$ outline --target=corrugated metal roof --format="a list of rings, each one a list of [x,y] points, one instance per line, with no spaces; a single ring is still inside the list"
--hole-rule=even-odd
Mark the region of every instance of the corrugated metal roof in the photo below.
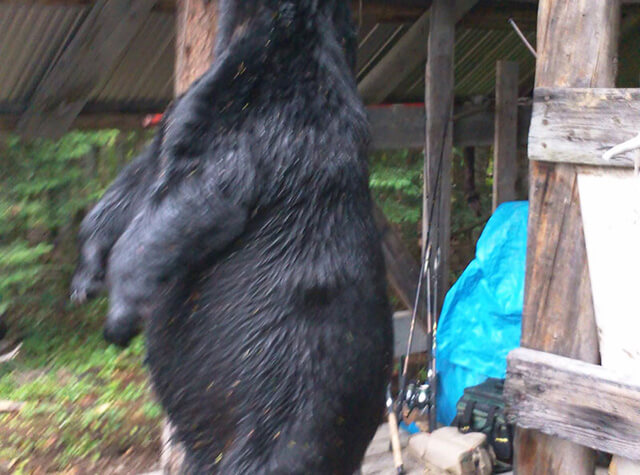
[[[92,94],[90,101],[99,103],[140,104],[162,103],[171,99],[173,92],[173,68],[175,53],[175,29],[173,23],[173,15],[166,13],[154,13],[147,19],[104,85]]]
[[[9,4],[0,4],[0,103],[21,104],[27,100],[43,75],[44,75],[85,16],[87,8],[79,6],[22,5],[11,3]]]
[[[31,3],[27,5],[11,2],[0,4],[0,112],[18,113],[23,110],[42,77],[55,62],[87,14],[90,7],[85,5]],[[175,41],[174,16],[173,12],[154,10],[109,75],[93,92],[87,105],[88,110],[151,112],[161,109],[173,96],[173,72]],[[457,30],[455,74],[457,95],[460,99],[476,95],[491,96],[495,88],[495,64],[498,59],[516,60],[520,65],[521,93],[526,94],[533,86],[535,60],[514,32],[507,27],[496,29],[496,19],[491,25],[484,27],[476,22],[462,22]],[[359,35],[358,80],[362,80],[411,26],[407,23],[366,24]],[[624,36],[621,46],[620,86],[637,87],[640,83],[640,28],[632,28],[632,33]],[[386,102],[421,102],[424,96],[424,62],[404,79],[388,98]],[[524,33],[535,45],[535,33],[531,31]]]

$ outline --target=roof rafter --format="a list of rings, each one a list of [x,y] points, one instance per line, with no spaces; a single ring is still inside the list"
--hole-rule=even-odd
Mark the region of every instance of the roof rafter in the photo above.
[[[400,83],[427,59],[427,41],[429,26],[430,12],[426,11],[397,42],[388,53],[359,83],[358,90],[367,104],[383,103]],[[455,10],[455,22],[460,21],[480,0],[457,0]]]

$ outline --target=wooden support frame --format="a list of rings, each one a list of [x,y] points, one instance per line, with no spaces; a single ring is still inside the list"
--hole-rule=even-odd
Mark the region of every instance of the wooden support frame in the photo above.
[[[57,61],[40,82],[18,124],[18,132],[29,137],[42,136],[52,138],[57,138],[66,132],[86,104],[93,90],[106,80],[124,51],[146,20],[157,0],[103,0],[95,2],[79,29],[62,53]]]
[[[548,435],[560,437],[590,448],[640,461],[640,384],[630,382],[628,377],[614,372],[601,366],[534,350],[520,348],[511,352],[508,357],[507,377],[504,394],[509,419],[520,427],[538,430]]]
[[[424,172],[423,237],[423,245],[427,246],[426,235],[430,234],[430,240],[437,245],[432,250],[432,257],[430,264],[437,286],[437,313],[443,302],[449,285],[449,257],[451,222],[451,194],[452,180],[451,171],[453,128],[454,76],[454,57],[456,10],[453,3],[448,0],[435,0],[431,10],[432,16],[428,42],[428,57],[425,76],[426,126],[426,136]]]
[[[577,168],[573,165],[532,161],[530,169],[530,207],[524,306],[522,324],[522,346],[593,363],[599,362],[598,343],[577,184]],[[540,0],[538,20],[537,44],[536,87],[614,87],[616,58],[620,18],[620,1],[594,2],[587,0]],[[594,473],[594,454],[588,448],[535,431],[519,428],[516,433],[514,462],[519,474],[577,473]]]
[[[518,172],[518,155],[517,151],[518,129],[518,105],[519,67],[517,62],[505,61],[498,61],[496,68],[496,103],[494,137],[493,188],[492,210],[495,210],[501,203],[516,200],[516,184]]]
[[[602,159],[603,152],[612,147],[636,136],[640,130],[640,89],[612,89],[600,88],[594,89],[540,88],[535,90],[529,147],[529,156],[531,160],[538,160],[590,165],[632,167],[634,162],[630,155],[616,157],[609,162]]]

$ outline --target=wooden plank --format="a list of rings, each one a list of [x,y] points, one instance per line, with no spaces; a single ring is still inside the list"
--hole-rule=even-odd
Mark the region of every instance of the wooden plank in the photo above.
[[[520,348],[511,352],[508,357],[507,379],[503,395],[508,408],[508,417],[519,426],[539,430],[547,434],[560,437],[597,450],[620,455],[640,461],[640,385],[631,383],[628,376],[600,366],[543,352]],[[546,472],[551,473],[577,473],[573,472]]]
[[[370,6],[378,6],[382,7],[387,6],[395,8],[428,8],[432,2],[431,0],[368,0],[363,3],[363,10]],[[62,6],[86,6],[94,4],[97,0],[0,0],[0,4],[18,4],[39,5]],[[493,7],[508,7],[512,4],[516,5],[520,4],[525,5],[537,5],[540,0],[485,0],[482,4],[484,8]],[[158,0],[158,5],[155,7],[172,11],[176,9],[176,4],[178,0]],[[622,0],[622,5],[640,5],[640,0]],[[357,11],[359,7],[359,0],[352,0],[353,9]]]
[[[69,128],[88,100],[91,93],[105,81],[130,42],[148,17],[157,0],[111,0],[96,2],[71,41],[62,53],[59,59],[42,79],[31,97],[29,105],[23,114],[18,125],[18,132],[30,137],[41,136],[53,138],[59,137]]]
[[[365,103],[370,104],[382,103],[402,82],[407,76],[416,71],[427,57],[427,50],[425,46],[429,32],[429,27],[431,12],[427,11],[417,20],[405,34],[391,49],[387,54],[359,83],[358,89]],[[479,0],[459,0],[455,2],[454,13],[454,23],[460,20],[477,4]]]
[[[493,211],[503,202],[516,200],[516,183],[518,172],[517,139],[518,127],[518,109],[517,102],[518,98],[519,68],[517,62],[505,61],[497,61],[497,67],[495,129],[493,175]]]
[[[367,108],[372,138],[371,148],[376,149],[393,149],[410,148],[423,149],[425,142],[425,112],[423,104],[417,106],[397,104],[389,106],[371,106]]]
[[[395,18],[400,15],[406,18],[417,18],[424,10],[429,8],[432,0],[368,0],[360,4],[360,0],[352,0],[351,2],[354,13],[359,12],[361,5],[364,16],[378,16],[380,19]],[[96,0],[0,0],[0,4],[23,4],[39,6],[91,6],[96,3]],[[158,0],[157,5],[153,8],[157,11],[166,11],[173,12],[177,10],[177,3],[181,0]]]
[[[367,107],[372,133],[372,148],[377,150],[411,148],[422,149],[425,145],[425,123],[426,119],[425,108],[421,105],[413,105],[396,104],[388,106],[371,106]],[[477,146],[491,146],[494,142],[494,112],[489,110],[479,110],[468,114],[462,109],[456,108],[454,116],[460,116],[454,120],[453,135],[453,144],[458,147]],[[527,143],[531,113],[531,106],[520,106],[518,110],[518,144],[523,146]]]
[[[358,90],[366,104],[382,103],[401,82],[403,78],[412,73],[426,59],[426,51],[425,44],[429,29],[430,11],[426,11],[410,28],[391,49],[358,84]]]
[[[530,165],[530,196],[529,233],[525,282],[525,298],[522,321],[522,346],[596,363],[599,359],[597,336],[582,224],[575,166],[567,164],[552,164],[534,161]],[[618,26],[620,15],[620,1],[596,2],[588,0],[541,0],[538,14],[536,87],[614,87]],[[518,429],[515,440],[515,464],[519,474],[594,473],[594,453],[586,448],[536,431]]]
[[[455,26],[456,20],[454,4],[448,0],[435,0],[431,9],[432,17],[428,44],[429,56],[427,61],[425,81],[426,117],[426,138],[424,172],[423,237],[423,246],[432,246],[434,259],[431,259],[432,275],[437,283],[437,313],[441,306],[449,286],[449,257],[451,222],[451,197],[452,179],[451,170],[453,131]],[[426,242],[427,233],[431,242]]]
[[[381,424],[365,454],[361,469],[361,475],[387,475],[397,473],[395,469],[393,456],[390,447],[390,432],[388,423]],[[400,431],[400,442],[402,447],[404,467],[406,475],[421,475],[425,473],[425,469],[419,461],[415,459],[408,449],[409,436],[406,432]]]
[[[590,89],[540,88],[535,91],[529,146],[529,157],[533,160],[607,166],[633,167],[632,154],[615,158],[610,161],[603,160],[602,155],[604,151],[637,135],[640,130],[640,89]]]

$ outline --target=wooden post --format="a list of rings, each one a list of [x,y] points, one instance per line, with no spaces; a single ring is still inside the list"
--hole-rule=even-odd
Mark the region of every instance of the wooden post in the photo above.
[[[431,23],[428,40],[428,56],[425,79],[426,85],[425,97],[426,113],[426,139],[424,173],[423,243],[427,235],[429,223],[431,218],[433,228],[430,232],[430,241],[440,247],[439,265],[436,277],[438,289],[438,307],[442,305],[448,286],[449,265],[448,260],[450,233],[451,195],[452,179],[451,174],[453,122],[454,73],[455,3],[448,0],[434,0],[431,10]],[[429,215],[434,201],[433,217]]]
[[[215,42],[217,30],[217,1],[205,0],[177,0],[176,19],[176,43],[175,76],[174,88],[176,95],[180,95],[198,78],[208,69],[213,60]]]
[[[522,334],[521,346],[595,363],[599,361],[598,344],[577,185],[577,169],[576,165],[536,162],[530,164],[530,211]],[[620,1],[562,0],[540,0],[538,16],[536,87],[609,87],[614,85],[618,31],[620,20]],[[584,447],[530,430],[517,430],[515,462],[518,474],[585,474],[594,472],[594,459],[592,451]]]
[[[493,211],[503,202],[516,200],[516,184],[518,172],[517,140],[518,128],[518,111],[517,106],[519,74],[518,62],[498,61],[496,76],[496,106],[494,136],[493,187]]]

